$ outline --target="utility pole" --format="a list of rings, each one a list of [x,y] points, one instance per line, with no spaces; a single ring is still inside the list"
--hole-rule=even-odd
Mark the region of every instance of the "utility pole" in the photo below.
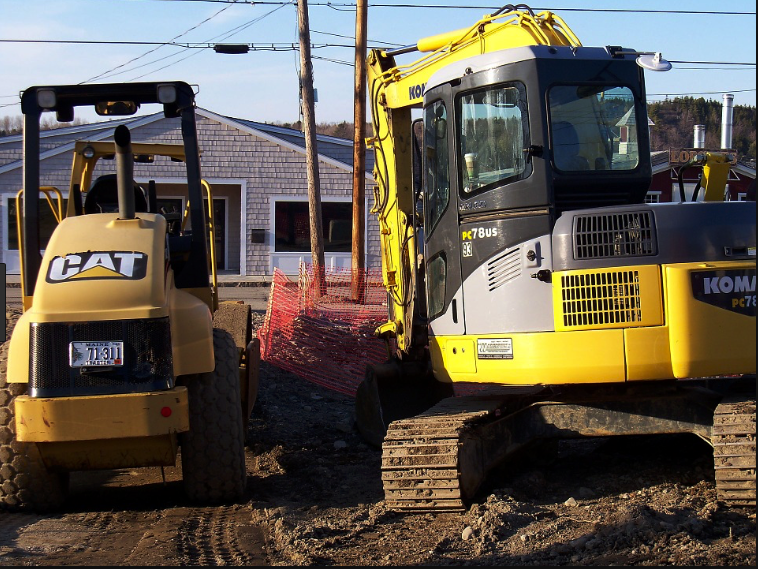
[[[366,111],[366,59],[367,37],[367,18],[368,0],[357,0],[356,9],[355,67],[354,112],[353,194],[352,223],[352,278],[351,297],[353,301],[362,302],[364,298],[365,264],[365,133]]]
[[[300,45],[300,83],[305,140],[306,145],[310,229],[310,236],[312,259],[316,284],[315,294],[320,297],[325,293],[325,263],[323,239],[322,216],[318,162],[313,81],[311,62],[309,22],[307,0],[298,0],[299,41]]]

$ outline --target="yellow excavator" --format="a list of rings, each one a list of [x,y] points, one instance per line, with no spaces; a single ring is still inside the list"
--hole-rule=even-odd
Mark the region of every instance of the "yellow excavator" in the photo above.
[[[35,86],[22,93],[24,182],[16,200],[23,311],[0,355],[0,511],[53,511],[65,504],[71,471],[174,466],[179,455],[185,495],[193,502],[212,503],[239,500],[246,490],[245,444],[246,424],[257,394],[257,340],[251,340],[250,306],[218,302],[213,234],[211,186],[201,178],[193,88],[184,82]],[[59,121],[71,122],[76,108],[89,107],[108,118],[129,115],[148,104],[162,109],[165,117],[177,120],[181,143],[134,142],[125,121],[117,121],[112,141],[76,141],[67,201],[60,190],[41,184],[40,151],[40,121],[43,113],[56,113]],[[154,180],[145,187],[134,180],[134,165],[171,159],[186,176],[185,212],[159,211]],[[51,206],[56,223],[51,235],[43,235],[43,207]],[[101,160],[116,160],[115,174],[94,175]]]
[[[616,46],[585,47],[557,14],[509,4],[467,28],[421,40],[416,45],[391,51],[373,50],[368,55],[368,83],[374,134],[368,143],[375,153],[375,206],[380,228],[383,275],[389,301],[388,321],[376,330],[391,349],[385,364],[369,366],[356,394],[357,427],[366,440],[382,447],[382,477],[387,505],[398,511],[462,510],[469,505],[487,474],[496,465],[539,440],[690,432],[713,446],[718,496],[727,505],[755,504],[756,202],[724,202],[726,156],[705,153],[687,167],[703,167],[704,200],[659,204],[644,203],[652,176],[644,72],[672,67],[660,54]],[[414,51],[423,55],[403,66],[395,58]]]

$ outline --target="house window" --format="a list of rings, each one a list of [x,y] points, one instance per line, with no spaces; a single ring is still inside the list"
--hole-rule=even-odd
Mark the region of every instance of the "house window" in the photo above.
[[[158,197],[156,200],[157,212],[164,215],[169,214],[179,215],[180,219],[184,212],[184,199],[180,197],[175,198],[171,197]]]
[[[311,252],[310,233],[309,208],[307,201],[278,201],[275,206],[275,252]],[[325,252],[352,252],[352,204],[348,202],[321,202],[323,239]]]
[[[663,194],[659,191],[648,191],[648,192],[645,197],[645,203],[661,203],[661,194]]]

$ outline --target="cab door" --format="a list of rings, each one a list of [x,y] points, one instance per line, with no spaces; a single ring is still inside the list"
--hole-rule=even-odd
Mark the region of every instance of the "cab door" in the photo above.
[[[423,147],[424,181],[424,218],[427,307],[429,319],[429,332],[431,336],[452,335],[464,335],[465,324],[461,273],[457,194],[453,187],[452,172],[456,172],[451,161],[455,159],[451,148],[453,137],[453,123],[449,106],[442,97],[426,105],[424,109],[424,142]]]

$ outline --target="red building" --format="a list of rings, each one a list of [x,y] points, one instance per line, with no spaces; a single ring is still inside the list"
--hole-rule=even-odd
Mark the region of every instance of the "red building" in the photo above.
[[[692,149],[672,149],[668,151],[658,151],[652,153],[653,179],[645,200],[652,203],[680,201],[680,193],[678,180],[679,170]],[[749,164],[737,162],[731,166],[727,182],[727,189],[728,199],[732,201],[740,201],[748,199],[755,200],[755,188],[756,170],[755,163]],[[686,194],[689,200],[703,170],[697,166],[686,170],[683,175],[683,182]],[[702,202],[703,194],[702,190],[698,197]]]

